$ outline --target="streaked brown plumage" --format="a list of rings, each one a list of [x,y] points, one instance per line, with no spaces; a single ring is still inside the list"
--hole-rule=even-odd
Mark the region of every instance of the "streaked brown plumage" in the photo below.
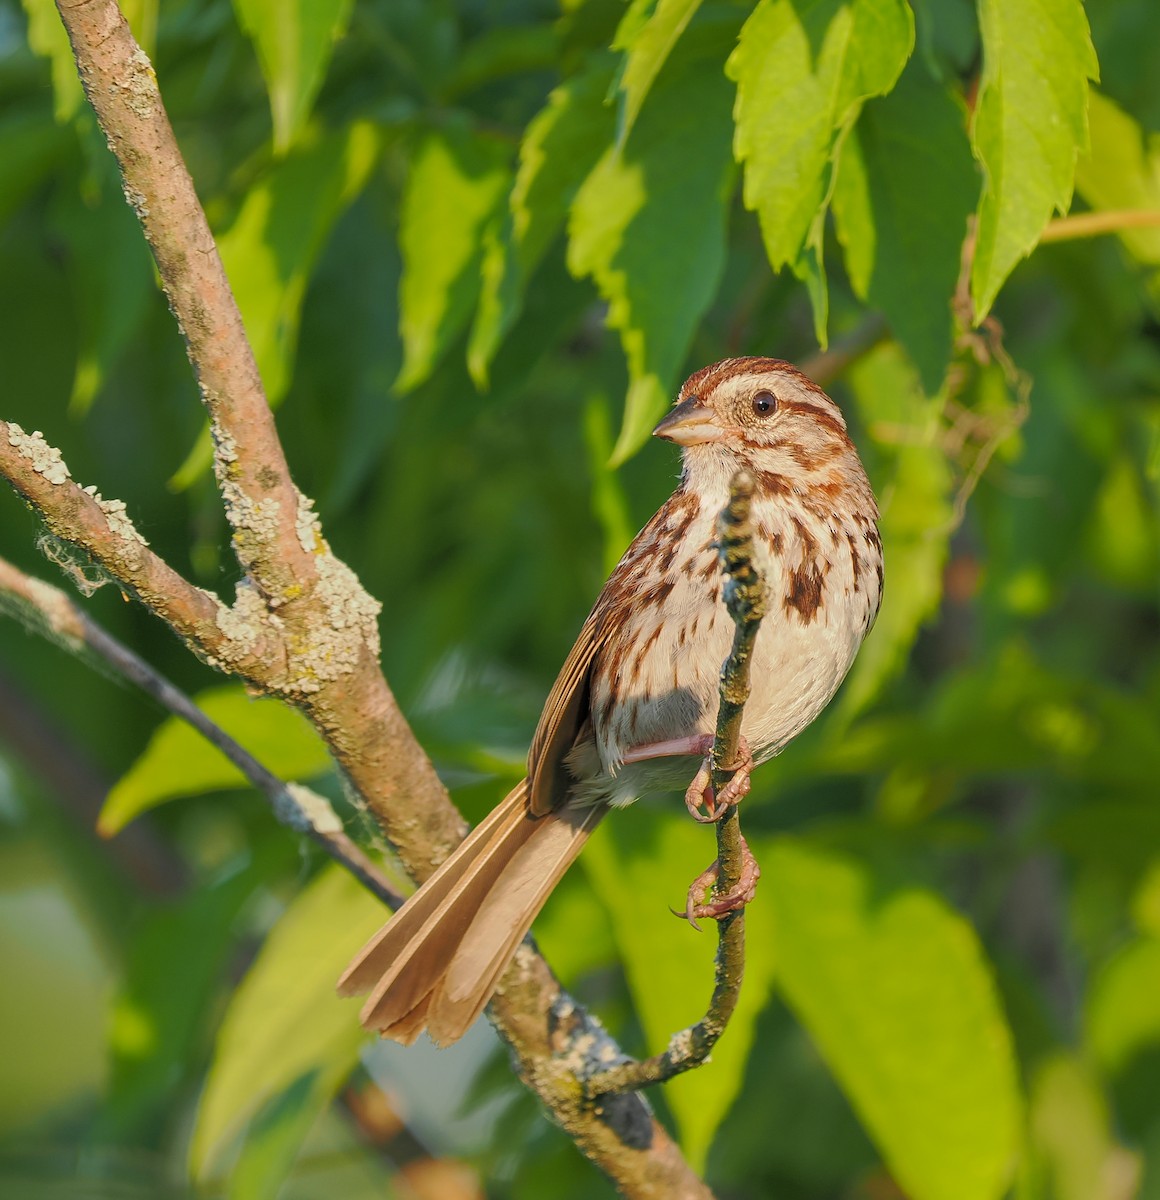
[[[747,466],[757,482],[753,511],[757,557],[767,583],[770,603],[753,651],[752,690],[741,728],[755,763],[771,757],[817,716],[839,686],[879,609],[883,565],[875,500],[837,405],[799,371],[778,359],[739,357],[699,370],[682,387],[676,406],[655,432],[684,447],[681,485],[634,540],[602,590],[547,700],[529,754],[528,775],[357,955],[338,985],[341,993],[372,992],[361,1013],[364,1024],[405,1044],[425,1029],[442,1045],[458,1039],[479,1015],[543,903],[604,814],[649,792],[683,788],[698,771],[715,728],[719,671],[731,645],[732,625],[723,606],[714,526],[737,467]],[[737,786],[738,799],[747,789],[747,770]]]

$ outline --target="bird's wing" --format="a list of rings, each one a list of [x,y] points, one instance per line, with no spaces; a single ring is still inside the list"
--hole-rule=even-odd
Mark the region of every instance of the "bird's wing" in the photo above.
[[[585,622],[549,694],[532,741],[528,759],[529,809],[533,815],[544,815],[564,802],[569,786],[573,781],[563,760],[573,747],[579,730],[588,717],[591,668],[595,657],[605,638],[598,606]]]

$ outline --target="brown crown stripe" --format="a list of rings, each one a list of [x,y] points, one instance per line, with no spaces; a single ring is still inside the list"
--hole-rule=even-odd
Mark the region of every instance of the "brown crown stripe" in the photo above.
[[[746,374],[758,374],[764,372],[779,372],[790,375],[810,390],[829,399],[821,388],[789,362],[777,358],[758,356],[745,356],[728,359],[701,369],[687,379],[680,390],[679,399],[683,399],[692,394],[711,391],[727,380]]]

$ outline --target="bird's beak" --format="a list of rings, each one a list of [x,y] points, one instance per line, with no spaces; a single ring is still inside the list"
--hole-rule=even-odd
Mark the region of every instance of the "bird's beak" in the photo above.
[[[688,446],[724,440],[725,433],[715,421],[713,411],[702,404],[699,397],[693,396],[675,406],[654,428],[653,435],[683,446]]]

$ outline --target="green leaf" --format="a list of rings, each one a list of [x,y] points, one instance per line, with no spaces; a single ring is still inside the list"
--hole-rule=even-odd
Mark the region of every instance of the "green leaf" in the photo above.
[[[920,371],[924,387],[932,394],[940,388],[952,347],[952,299],[957,282],[968,217],[974,207],[979,185],[965,128],[965,113],[960,103],[931,79],[921,60],[910,62],[890,96],[867,103],[843,150],[833,200],[838,236],[844,247],[847,268],[855,292],[883,312]]]
[[[1030,1087],[1029,1130],[1033,1153],[1025,1167],[1046,1177],[1037,1190],[1020,1191],[1020,1195],[1049,1196],[1054,1200],[1088,1200],[1113,1194],[1109,1183],[1126,1165],[1122,1149],[1113,1141],[1108,1102],[1090,1068],[1074,1056],[1056,1052],[1037,1065]]]
[[[606,904],[634,1004],[646,1037],[648,1055],[663,1050],[671,1036],[702,1018],[712,992],[716,931],[710,926],[700,935],[670,912],[669,905],[682,910],[686,888],[716,855],[714,832],[689,822],[682,811],[638,804],[609,816],[587,847],[582,860],[595,889]],[[665,1096],[680,1129],[681,1143],[695,1169],[702,1169],[715,1133],[742,1085],[757,1020],[769,997],[774,969],[770,909],[758,901],[747,910],[745,979],[736,1010],[709,1063],[665,1084]]]
[[[623,484],[617,472],[609,466],[612,450],[612,430],[609,404],[604,396],[593,394],[586,402],[583,415],[584,432],[592,478],[591,490],[593,511],[600,525],[604,539],[604,571],[610,575],[632,539],[634,532]]]
[[[572,207],[569,228],[568,266],[574,275],[591,275],[609,307],[607,323],[619,331],[629,368],[630,382],[623,422],[612,459],[618,464],[639,449],[667,405],[696,324],[714,297],[724,265],[726,202],[732,177],[732,161],[729,153],[730,93],[718,69],[735,34],[736,15],[730,11],[705,11],[671,56],[654,85],[654,103],[642,112],[622,151],[610,146],[581,188]]]
[[[119,1139],[152,1124],[175,1084],[195,1066],[200,1072],[207,1030],[212,1030],[216,996],[236,945],[236,926],[240,910],[269,876],[269,855],[264,853],[241,869],[193,891],[174,904],[151,906],[132,938],[118,993],[114,999],[108,1038],[113,1074],[103,1113],[106,1128]]]
[[[1077,780],[1118,796],[1144,795],[1160,772],[1160,744],[1156,741],[1154,716],[1136,697],[1093,682],[1090,678],[1045,670],[1020,641],[1011,641],[964,669],[946,675],[918,711],[862,719],[821,748],[818,767],[843,775],[884,772],[904,758],[913,768],[978,776],[1043,770],[1056,779]],[[1109,811],[1106,826],[1084,808],[1063,815],[1051,823],[1052,839],[1073,853],[1112,853],[1142,869],[1160,832],[1160,814],[1146,804],[1119,806],[1104,798],[1101,802]]]
[[[228,1200],[276,1200],[302,1151],[304,1143],[311,1129],[353,1067],[353,1062],[341,1061],[341,1071],[326,1072],[315,1069],[304,1073],[287,1088],[271,1098],[251,1120],[242,1149],[230,1172]]]
[[[335,43],[346,32],[354,0],[233,0],[239,23],[254,43],[269,95],[274,131],[274,147],[279,154],[285,152],[302,130],[323,80]]]
[[[702,0],[660,0],[647,21],[628,36],[628,30],[623,22],[624,36],[619,29],[614,45],[616,49],[628,48],[619,84],[623,100],[619,138],[621,144],[631,131],[646,97],[672,50],[701,5]],[[640,17],[631,11],[624,20],[635,25]]]
[[[1147,210],[1160,213],[1160,135],[1151,132],[1146,136],[1138,123],[1111,100],[1095,89],[1091,89],[1089,98],[1090,152],[1080,157],[1076,168],[1075,187],[1094,210]],[[1147,264],[1160,264],[1160,228],[1125,228],[1118,234],[1135,258]]]
[[[280,161],[250,190],[232,226],[218,238],[219,250],[242,315],[271,403],[281,399],[289,385],[303,296],[313,267],[337,219],[364,187],[382,145],[379,134],[369,122],[359,122],[340,133],[304,139],[292,154]]]
[[[768,904],[773,909],[779,985],[863,1119],[902,1189],[916,1200],[994,1200],[1005,1193],[1018,1143],[1021,1105],[1010,1035],[983,952],[971,926],[933,893],[860,856],[804,838],[777,837],[754,849],[764,870],[753,912]]]
[[[747,207],[757,212],[769,261],[776,271],[787,265],[808,282],[821,332],[824,338],[825,289],[821,263],[822,232],[835,168],[844,137],[867,98],[890,91],[902,70],[914,45],[914,17],[904,0],[762,0],[745,24],[725,71],[737,83],[735,156],[745,164],[744,199]]]
[[[854,366],[848,374],[864,426],[873,433],[878,426],[891,430],[891,441],[878,447],[881,467],[871,473],[881,508],[880,527],[884,559],[884,590],[881,610],[845,684],[838,711],[841,723],[866,707],[904,666],[920,627],[937,609],[942,593],[942,576],[952,524],[952,471],[939,442],[941,401],[924,396],[915,371],[895,345],[883,345]]]
[[[355,1065],[364,1034],[357,1022],[357,1006],[337,1000],[333,985],[354,951],[380,926],[386,914],[383,906],[337,866],[327,866],[287,909],[234,994],[222,1024],[192,1138],[189,1158],[195,1178],[204,1179],[247,1121],[268,1102],[294,1088],[306,1088],[302,1103],[332,1094]]]
[[[144,753],[111,789],[98,820],[98,831],[104,836],[112,836],[138,815],[171,799],[217,790],[249,786],[241,771],[192,727],[172,716],[153,734]],[[240,686],[233,685],[205,691],[195,698],[199,708],[264,765],[287,780],[306,779],[328,772],[333,764],[320,737],[299,712],[274,699],[251,699]]]
[[[54,99],[54,115],[58,124],[72,120],[80,109],[84,95],[68,36],[55,3],[51,0],[22,0],[28,23],[28,45],[35,53],[50,60]]]
[[[607,55],[592,56],[583,69],[551,92],[544,108],[530,121],[521,144],[519,162],[510,197],[510,218],[501,237],[498,223],[491,226],[482,266],[482,289],[468,348],[468,367],[478,386],[486,387],[489,366],[503,339],[522,312],[525,285],[560,230],[577,190],[613,137],[615,114],[606,99],[613,72],[613,59]]]
[[[357,122],[340,133],[304,138],[249,191],[231,227],[216,239],[271,405],[279,403],[290,386],[303,299],[315,264],[337,220],[364,187],[381,149],[380,135],[369,122]],[[189,487],[210,465],[213,450],[207,426],[170,483],[177,491]]]
[[[399,237],[403,268],[399,294],[400,330],[404,348],[404,362],[395,386],[401,393],[415,388],[429,376],[448,347],[467,323],[479,293],[485,231],[497,218],[510,181],[507,147],[498,140],[455,125],[426,135],[414,154],[401,208]]]
[[[75,416],[86,413],[113,367],[139,327],[154,292],[153,264],[138,222],[116,186],[96,188],[92,198],[77,191],[60,191],[51,215],[58,235],[68,249],[70,272],[77,304],[78,354],[70,405]]]
[[[0,221],[7,223],[12,213],[40,186],[43,179],[52,171],[59,171],[61,160],[73,139],[70,132],[49,121],[37,111],[15,111],[0,118],[0,159],[5,169],[0,174]]]
[[[1097,1062],[1111,1074],[1119,1074],[1141,1050],[1160,1046],[1160,937],[1138,937],[1123,947],[1098,973],[1090,989],[1086,1013],[1086,1040]]]
[[[986,317],[1002,284],[1019,260],[1031,252],[1053,211],[1066,212],[1070,204],[1077,157],[1088,145],[1088,79],[1098,79],[1098,65],[1081,0],[979,0],[979,17],[983,48],[983,70],[971,133],[975,154],[984,169],[984,185],[978,211],[977,238],[970,286],[977,322]]]

